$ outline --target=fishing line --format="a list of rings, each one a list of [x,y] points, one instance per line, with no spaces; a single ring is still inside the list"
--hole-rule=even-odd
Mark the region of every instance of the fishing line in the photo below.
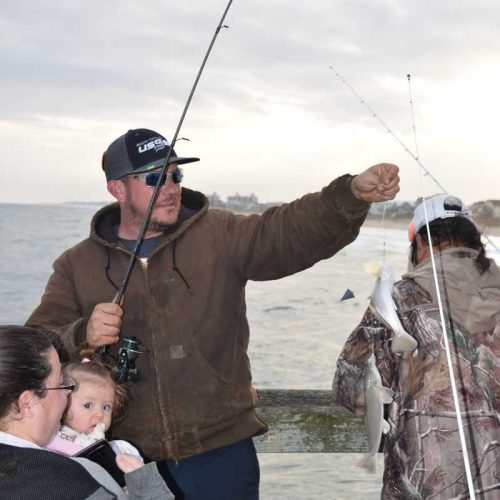
[[[416,129],[413,102],[411,88],[411,75],[407,74],[408,85],[409,101],[411,111],[412,125],[415,147],[415,156],[418,161],[419,158],[419,153],[418,146]]]
[[[418,147],[412,97],[411,93],[410,74],[407,75],[411,109],[412,115],[412,123],[415,145],[416,154],[413,154],[409,149],[384,122],[380,117],[344,79],[330,66],[337,76],[351,91],[372,114],[398,142],[404,149],[415,161],[422,168],[417,168],[418,172],[418,177],[421,185],[422,199],[429,247],[435,288],[436,292],[440,318],[442,326],[442,335],[445,349],[457,423],[469,493],[470,500],[475,500],[475,494],[463,425],[457,390],[455,380],[450,348],[448,340],[448,327],[445,321],[443,303],[442,303],[432,241],[426,204],[426,198],[422,171],[429,175],[445,194],[447,192],[419,160]],[[385,205],[382,220],[382,224],[385,214]],[[384,260],[385,258],[385,240],[384,242]]]
[[[416,154],[414,154],[384,121],[361,96],[332,66],[328,67],[334,72],[337,77],[360,101],[370,112],[374,118],[378,120],[382,125],[403,148],[405,152],[410,155],[421,168],[441,190],[444,194],[449,193],[422,163],[418,156],[418,149]],[[494,248],[497,253],[500,253],[500,249],[483,230],[482,235],[490,245]]]
[[[385,218],[387,205],[387,201],[383,201],[383,208],[381,220],[380,224],[380,228],[382,235],[382,260],[384,264],[386,261],[386,235]]]
[[[447,193],[446,189],[442,186],[426,167],[421,163],[419,159],[402,141],[384,121],[371,107],[356,91],[332,66],[328,67],[335,72],[335,74],[344,84],[360,101],[372,114],[372,116],[378,120],[383,126],[396,140],[403,148],[418,164],[443,192],[443,193]]]
[[[461,414],[452,361],[450,348],[448,340],[448,325],[445,321],[444,312],[441,296],[432,240],[429,223],[425,193],[424,180],[422,174],[422,170],[417,168],[419,180],[421,185],[422,199],[424,211],[426,229],[430,254],[439,312],[443,333],[442,335],[444,342],[452,393],[457,420],[460,441],[462,448],[463,458],[470,499],[475,500],[475,494],[471,470]],[[408,83],[409,101],[411,109],[412,125],[414,135],[416,155],[418,159],[418,147],[412,96],[411,89],[410,74],[407,75]],[[457,370],[460,369],[458,360],[457,362]]]

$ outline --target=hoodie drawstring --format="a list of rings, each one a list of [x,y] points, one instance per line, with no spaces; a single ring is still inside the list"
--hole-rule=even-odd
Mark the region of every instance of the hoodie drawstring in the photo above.
[[[105,274],[108,281],[117,291],[119,288],[109,275],[110,265],[111,267],[110,249],[107,245],[106,247],[107,253],[107,264],[105,268]]]
[[[187,289],[190,293],[194,293],[189,283],[177,265],[176,260],[176,250],[177,240],[174,240],[172,249],[173,263],[173,269],[179,276],[185,285]],[[109,273],[111,265],[110,247],[106,247],[107,253],[107,264],[105,268],[105,272],[106,278],[111,285],[117,290],[119,289],[118,285],[114,282]]]
[[[173,243],[173,248],[172,252],[173,256],[173,270],[178,273],[178,274],[184,283],[190,293],[193,293],[193,291],[189,284],[187,280],[182,273],[179,267],[177,266],[176,261],[176,251],[177,239],[175,239]]]

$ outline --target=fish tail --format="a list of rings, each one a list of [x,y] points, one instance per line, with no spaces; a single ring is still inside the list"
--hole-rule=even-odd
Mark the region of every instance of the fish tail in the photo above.
[[[376,473],[378,468],[377,465],[377,459],[376,455],[368,454],[367,454],[360,460],[359,465],[361,467],[371,473]]]
[[[412,352],[418,347],[418,343],[415,338],[410,335],[404,330],[399,336],[393,336],[391,344],[391,350],[393,353],[404,352]]]

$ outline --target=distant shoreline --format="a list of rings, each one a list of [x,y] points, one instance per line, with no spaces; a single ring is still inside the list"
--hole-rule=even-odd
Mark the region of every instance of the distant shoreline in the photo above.
[[[400,213],[396,218],[390,218],[386,215],[382,225],[382,219],[380,215],[369,213],[363,225],[372,228],[381,228],[398,229],[407,231],[411,215],[408,214],[408,218],[403,217]],[[64,206],[97,207],[101,207],[113,202],[113,200],[105,201],[72,201],[48,203],[24,203],[0,202],[0,206],[15,205],[25,205],[34,207],[38,205],[43,206]],[[209,208],[216,209],[228,210],[234,213],[244,215],[259,214],[263,211],[237,209],[215,206]],[[500,237],[500,223],[488,226],[484,226],[487,236]],[[495,222],[499,220],[497,216]]]
[[[409,221],[405,221],[400,219],[384,219],[383,223],[383,227],[391,229],[399,229],[406,230],[408,229]],[[363,225],[367,227],[374,228],[382,228],[382,223],[381,218],[368,217],[365,221]],[[498,226],[484,228],[488,236],[500,237],[500,227]]]

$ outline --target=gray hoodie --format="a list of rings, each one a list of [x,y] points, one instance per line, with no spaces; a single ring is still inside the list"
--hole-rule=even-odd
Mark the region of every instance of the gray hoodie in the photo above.
[[[452,247],[435,254],[435,261],[438,278],[441,299],[444,308],[451,320],[461,325],[472,334],[495,330],[500,331],[500,270],[492,259],[489,269],[481,275],[474,261],[479,252],[470,248]],[[431,259],[430,258],[415,266],[411,271],[404,275],[402,279],[412,279],[423,289],[431,295],[434,301],[437,301],[437,293],[434,278]]]

